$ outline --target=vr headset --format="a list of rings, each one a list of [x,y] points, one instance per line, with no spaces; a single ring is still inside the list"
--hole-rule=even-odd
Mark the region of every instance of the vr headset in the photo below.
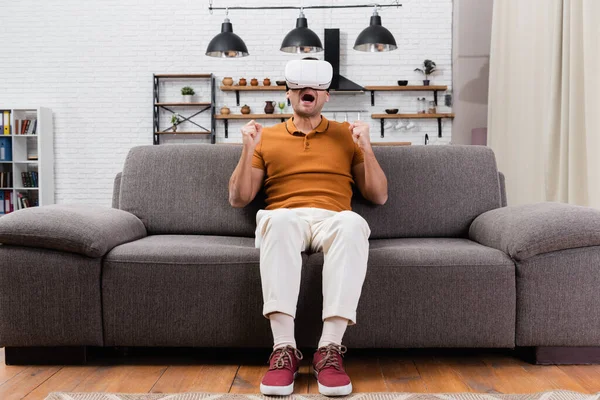
[[[333,68],[329,62],[318,60],[292,60],[287,63],[285,69],[285,79],[289,89],[294,89],[311,88],[317,90],[324,90],[328,89],[331,83],[333,75]]]

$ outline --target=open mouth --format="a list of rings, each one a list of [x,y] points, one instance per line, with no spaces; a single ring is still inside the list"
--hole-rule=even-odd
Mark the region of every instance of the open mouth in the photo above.
[[[308,93],[304,93],[301,97],[301,100],[303,104],[312,104],[315,100],[315,96],[312,94]]]

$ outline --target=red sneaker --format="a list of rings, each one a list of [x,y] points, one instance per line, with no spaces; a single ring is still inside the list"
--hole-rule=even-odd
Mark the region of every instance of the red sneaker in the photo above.
[[[319,392],[326,396],[343,396],[352,393],[352,385],[349,377],[344,370],[342,358],[347,349],[345,346],[331,343],[329,345],[319,348],[314,355],[313,362],[313,370],[318,382]]]
[[[299,350],[291,346],[274,349],[269,359],[270,367],[262,380],[260,387],[261,393],[265,395],[274,395],[283,396],[293,394],[294,382],[298,372],[300,360],[304,357]]]

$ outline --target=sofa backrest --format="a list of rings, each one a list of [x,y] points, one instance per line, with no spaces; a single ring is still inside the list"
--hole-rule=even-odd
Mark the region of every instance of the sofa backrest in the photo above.
[[[360,196],[355,196],[351,207],[366,219],[372,230],[371,238],[422,237],[466,237],[470,223],[482,213],[502,206],[499,179],[495,158],[491,149],[483,146],[470,146],[453,145],[449,146],[422,146],[378,147],[374,149],[377,158],[388,179],[388,202],[383,206],[372,206]]]
[[[371,238],[416,237],[465,237],[473,219],[484,212],[504,205],[501,184],[493,152],[486,146],[444,146],[374,147],[375,154],[388,179],[389,199],[384,206],[369,205],[356,190],[351,207],[368,221],[372,231]],[[115,179],[114,206],[133,213],[143,221],[149,233],[199,234],[245,236],[254,236],[256,211],[265,206],[263,192],[259,194],[253,203],[243,209],[233,209],[228,202],[228,181],[241,155],[241,146],[225,145],[182,144],[178,145],[144,146],[132,148],[127,158],[122,174]]]
[[[248,206],[242,209],[232,208],[228,201],[228,185],[229,179],[239,160],[242,146],[222,144],[172,144],[174,145],[142,146],[132,148],[127,156],[121,178],[119,198],[119,208],[130,212],[139,217],[150,234],[198,234],[254,237],[256,211],[265,205],[259,196]]]

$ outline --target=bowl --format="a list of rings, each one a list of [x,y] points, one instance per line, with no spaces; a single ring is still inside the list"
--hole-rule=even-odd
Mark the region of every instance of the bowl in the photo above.
[[[277,86],[284,86],[286,85],[286,81],[284,80],[277,80],[276,82]]]
[[[398,109],[385,109],[386,113],[389,114],[396,114],[398,113]]]
[[[408,84],[408,80],[399,80],[397,81],[399,86],[406,86]]]

